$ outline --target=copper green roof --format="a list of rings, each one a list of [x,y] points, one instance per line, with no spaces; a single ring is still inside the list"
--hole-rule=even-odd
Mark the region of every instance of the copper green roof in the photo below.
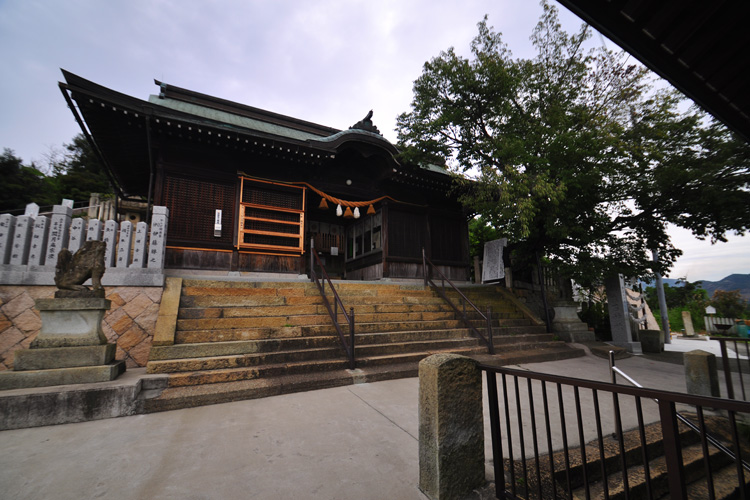
[[[305,141],[311,139],[321,139],[320,135],[294,129],[244,116],[199,105],[183,101],[151,95],[149,98],[150,103],[206,119],[226,124],[235,127],[252,130],[287,138]]]

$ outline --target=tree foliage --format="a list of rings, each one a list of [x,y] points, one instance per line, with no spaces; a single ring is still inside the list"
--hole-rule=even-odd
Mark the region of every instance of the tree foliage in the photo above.
[[[743,318],[746,313],[748,305],[741,297],[739,290],[729,291],[715,290],[710,304],[715,308],[719,317],[732,318]]]
[[[92,192],[108,194],[113,192],[103,167],[83,135],[79,134],[73,138],[72,142],[64,145],[65,152],[52,151],[47,158],[46,175],[33,163],[26,165],[12,150],[5,148],[0,158],[0,212],[14,211],[22,213],[26,204],[33,202],[41,206],[49,206],[60,203],[63,198],[71,199],[75,201],[88,201]]]
[[[750,224],[750,212],[740,207],[750,204],[750,147],[695,109],[679,111],[680,99],[674,91],[652,89],[652,76],[642,67],[628,62],[628,56],[601,48],[584,49],[590,32],[585,26],[571,36],[561,29],[555,8],[542,1],[543,14],[531,37],[537,55],[532,59],[516,59],[484,18],[471,45],[471,58],[461,57],[451,48],[426,63],[415,84],[411,110],[399,116],[397,126],[400,145],[412,161],[429,161],[442,155],[459,182],[469,185],[462,200],[517,245],[517,256],[533,257],[538,252],[548,257],[553,265],[585,286],[605,274],[618,272],[631,276],[648,276],[654,269],[664,273],[681,253],[672,245],[666,231],[668,222],[691,229],[697,236],[723,240],[727,231],[745,232]],[[656,268],[647,255],[649,249],[659,250],[660,262]]]
[[[49,191],[53,189],[54,183],[44,176],[42,172],[38,170],[34,164],[24,165],[22,159],[16,156],[12,150],[5,148],[0,158],[0,212],[19,210],[23,213],[23,209],[27,203],[35,202],[41,205],[47,203]]]

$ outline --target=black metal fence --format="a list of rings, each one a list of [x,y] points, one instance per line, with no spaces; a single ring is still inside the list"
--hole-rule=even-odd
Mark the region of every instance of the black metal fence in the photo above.
[[[743,338],[709,337],[712,339],[720,342],[722,356],[721,364],[725,379],[726,389],[726,397],[733,399],[741,399],[747,401],[747,397],[743,378],[743,374],[750,374],[750,339]],[[739,398],[739,393],[735,391],[734,380],[737,379],[743,396]],[[738,375],[733,377],[733,372]]]
[[[488,307],[485,314],[449,279],[438,269],[426,255],[425,250],[423,246],[422,250],[424,285],[425,287],[432,286],[443,300],[453,309],[456,314],[473,333],[487,346],[489,354],[495,354],[494,345],[494,336],[492,326],[492,318],[491,309]],[[474,325],[471,319],[467,313],[467,305],[485,325],[486,331],[486,336],[478,329]],[[449,287],[458,295],[462,305],[461,309],[450,299],[446,293]],[[439,287],[433,279],[434,274],[442,282]]]
[[[743,460],[750,452],[748,426],[742,423],[750,413],[750,403],[631,387],[497,367],[479,364],[486,374],[497,499],[600,498],[688,498],[688,493],[697,498],[746,498],[750,495],[748,466]],[[678,421],[677,409],[696,427],[697,433]],[[733,458],[718,450],[712,443],[712,439],[721,443],[735,454]]]
[[[338,335],[343,349],[348,359],[350,369],[354,370],[356,367],[355,350],[355,322],[354,309],[351,307],[348,314],[341,299],[327,273],[314,247],[314,240],[311,239],[310,250],[310,270],[311,280],[317,287]],[[348,343],[344,333],[338,320],[338,314],[339,308],[348,328]],[[326,282],[332,294],[333,304],[332,306],[326,294]],[[316,263],[320,269],[320,277],[315,269]]]

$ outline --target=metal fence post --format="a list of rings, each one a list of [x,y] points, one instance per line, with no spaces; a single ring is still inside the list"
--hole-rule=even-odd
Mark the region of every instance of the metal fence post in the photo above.
[[[660,400],[658,403],[664,450],[668,476],[668,482],[671,499],[687,499],[687,495],[682,460],[682,455],[676,414],[676,410],[674,402]]]
[[[349,325],[350,329],[350,346],[351,352],[350,363],[350,367],[353,371],[356,367],[355,356],[355,320],[354,311],[353,307],[350,307],[350,321]]]
[[[313,254],[314,250],[314,239],[311,238],[310,243],[310,278],[312,282],[315,282],[314,271],[314,258]]]

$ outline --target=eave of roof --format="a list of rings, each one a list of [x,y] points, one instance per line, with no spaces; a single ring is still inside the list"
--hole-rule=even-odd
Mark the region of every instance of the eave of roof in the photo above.
[[[746,25],[750,15],[750,1],[713,0],[709,2],[689,2],[675,1],[655,3],[649,0],[557,0],[563,5],[632,54],[652,70],[669,81],[678,89],[746,140],[750,142],[750,80],[746,76],[748,65],[747,53],[750,48],[750,33]]]
[[[431,190],[442,189],[450,185],[451,177],[444,169],[434,167],[422,168],[412,165],[401,166],[394,157],[399,150],[381,135],[357,129],[338,130],[180,89],[181,98],[175,100],[175,87],[168,87],[164,95],[152,96],[146,101],[117,92],[63,70],[66,82],[60,84],[61,89],[78,103],[78,110],[103,151],[104,160],[122,188],[125,195],[142,194],[148,185],[148,177],[139,174],[136,165],[147,166],[149,136],[154,133],[238,150],[266,154],[296,162],[316,164],[332,159],[344,148],[354,148],[366,156],[377,154],[386,156],[392,164],[395,181]]]

